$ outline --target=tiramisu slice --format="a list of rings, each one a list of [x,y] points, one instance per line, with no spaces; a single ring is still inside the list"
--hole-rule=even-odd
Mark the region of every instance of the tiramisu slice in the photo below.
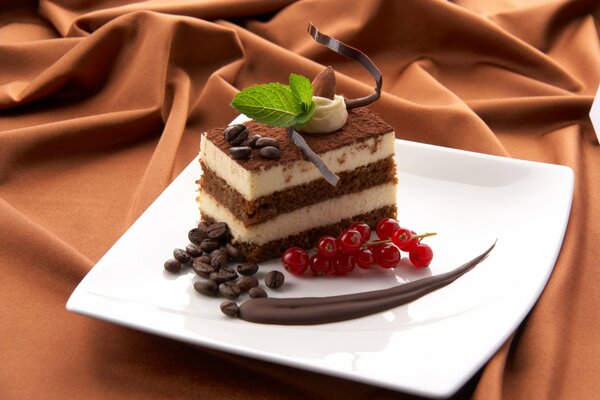
[[[202,220],[227,222],[236,244],[242,249],[247,260],[256,262],[280,256],[289,246],[299,246],[307,249],[313,247],[321,235],[335,235],[354,221],[363,221],[372,226],[382,218],[396,216],[396,170],[394,160],[394,130],[366,107],[349,110],[345,125],[334,132],[316,135],[302,134],[308,145],[341,180],[334,186],[327,182],[318,169],[289,138],[285,129],[252,121],[245,123],[248,137],[243,144],[248,144],[254,135],[277,141],[279,157],[274,159],[261,157],[257,148],[241,159],[231,152],[231,143],[226,140],[223,128],[210,130],[202,134],[200,156],[203,173],[199,181],[199,201]]]

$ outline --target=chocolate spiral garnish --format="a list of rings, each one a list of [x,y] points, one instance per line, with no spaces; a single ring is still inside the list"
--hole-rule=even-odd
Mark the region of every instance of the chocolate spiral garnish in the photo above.
[[[340,321],[352,319],[380,312],[408,303],[436,290],[450,284],[473,268],[487,257],[494,247],[495,242],[490,248],[478,256],[452,271],[414,281],[387,289],[344,295],[325,297],[288,298],[266,298],[252,299],[245,302],[239,307],[239,318],[251,322],[267,324],[296,325],[310,325]]]
[[[353,108],[362,107],[369,105],[379,99],[382,85],[382,75],[380,71],[369,57],[358,49],[345,44],[338,40],[324,34],[319,31],[313,24],[309,22],[308,31],[315,41],[327,47],[333,51],[341,55],[358,62],[369,71],[375,80],[376,86],[373,93],[367,96],[355,99],[345,100],[346,108],[349,110]]]
[[[346,109],[350,109],[369,105],[378,99],[380,95],[382,84],[382,74],[369,57],[359,50],[343,43],[336,39],[321,33],[312,23],[309,23],[308,32],[315,41],[326,46],[335,52],[346,57],[357,61],[366,68],[375,80],[376,86],[373,93],[364,97],[353,99],[345,99]],[[289,137],[293,142],[317,168],[327,182],[336,187],[339,180],[338,176],[332,172],[319,156],[311,149],[300,134],[292,128],[289,128],[287,132]]]
[[[339,181],[339,176],[332,172],[322,159],[314,152],[306,142],[304,138],[296,131],[292,128],[288,128],[287,132],[288,136],[292,141],[318,169],[321,174],[326,181],[335,187]]]

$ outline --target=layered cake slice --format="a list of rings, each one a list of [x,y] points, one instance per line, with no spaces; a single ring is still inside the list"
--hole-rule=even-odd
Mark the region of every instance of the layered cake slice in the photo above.
[[[200,157],[203,174],[199,182],[199,198],[201,218],[209,222],[226,222],[236,244],[248,260],[256,262],[280,256],[289,247],[313,248],[321,235],[337,236],[340,231],[354,222],[362,221],[373,227],[381,218],[396,218],[396,170],[394,160],[394,132],[391,126],[365,107],[380,98],[382,83],[381,72],[364,53],[324,34],[309,23],[309,33],[315,41],[344,56],[358,61],[374,78],[376,86],[372,94],[363,98],[349,99],[336,94],[335,72],[328,66],[311,82],[303,75],[289,74],[289,85],[274,83],[252,86],[237,93],[230,105],[253,120],[242,125],[202,133]]]
[[[289,138],[286,129],[275,127],[252,121],[245,123],[246,145],[255,136],[272,139],[261,141],[278,147],[277,158],[262,158],[257,146],[242,159],[231,148],[231,143],[226,139],[223,128],[210,130],[202,134],[201,141],[200,161],[203,173],[199,181],[199,201],[202,220],[227,222],[235,242],[249,261],[260,261],[280,256],[289,246],[298,246],[307,249],[315,246],[317,239],[326,234],[335,235],[355,221],[363,221],[372,226],[382,218],[396,216],[396,170],[394,160],[394,132],[392,127],[366,108],[357,108],[349,111],[344,126],[333,132],[319,135],[303,134],[306,143],[340,179],[335,187],[326,181],[319,170]]]

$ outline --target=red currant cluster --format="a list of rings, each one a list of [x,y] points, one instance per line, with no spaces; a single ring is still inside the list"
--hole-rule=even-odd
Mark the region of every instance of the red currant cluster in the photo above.
[[[421,243],[421,239],[425,237],[435,235],[435,233],[429,233],[418,235],[413,231],[400,227],[398,221],[390,218],[384,218],[377,223],[376,228],[377,241],[369,241],[371,234],[371,228],[363,222],[357,222],[341,232],[337,238],[330,236],[321,237],[317,245],[317,252],[311,256],[303,249],[298,247],[292,247],[287,249],[282,256],[282,264],[291,274],[302,275],[309,267],[316,276],[331,273],[342,275],[349,273],[357,266],[362,269],[368,269],[376,264],[383,268],[394,268],[399,264],[401,257],[401,250],[408,252],[411,263],[417,267],[425,267],[429,265],[433,257],[433,251],[427,244]]]

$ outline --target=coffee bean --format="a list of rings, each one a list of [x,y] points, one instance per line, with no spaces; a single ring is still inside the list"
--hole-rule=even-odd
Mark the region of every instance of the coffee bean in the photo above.
[[[264,147],[259,150],[259,154],[262,158],[267,159],[279,159],[280,157],[280,152],[278,148],[271,146],[267,146],[265,147]]]
[[[204,278],[209,278],[210,274],[214,272],[215,272],[215,268],[211,265],[203,262],[194,261],[193,265],[192,263],[192,268],[196,274]]]
[[[259,283],[257,278],[250,276],[245,276],[237,280],[237,284],[239,288],[240,288],[242,292],[246,292],[250,290],[251,288],[256,287],[257,287]]]
[[[211,261],[211,265],[217,270],[221,269],[221,268],[226,266],[228,262],[227,258],[224,254],[220,254],[214,257],[213,257]]]
[[[211,264],[211,257],[207,255],[203,255],[193,258],[193,262],[200,262],[208,264]]]
[[[249,289],[248,293],[251,298],[257,298],[268,297],[267,293],[261,288],[257,287],[252,287],[254,288]]]
[[[188,233],[188,237],[190,241],[194,244],[199,245],[201,244],[203,240],[207,239],[207,233],[203,231],[198,228],[192,228]]]
[[[244,260],[244,256],[241,250],[237,247],[230,243],[225,244],[225,249],[231,259],[235,261],[242,261]]]
[[[224,297],[230,299],[234,299],[238,298],[241,292],[241,288],[238,285],[231,281],[226,282],[222,283],[218,286],[218,292]]]
[[[248,138],[248,134],[247,130],[245,130],[240,133],[237,138],[229,142],[231,146],[239,146],[243,144],[246,140]]]
[[[210,253],[210,257],[214,258],[215,257],[219,255],[224,255],[228,260],[229,255],[228,254],[224,249],[220,248],[215,250]]]
[[[236,147],[230,147],[228,151],[229,151],[229,153],[233,159],[239,159],[239,160],[248,158],[251,154],[252,150],[252,148],[248,146],[238,146]]]
[[[266,274],[264,279],[267,287],[274,289],[280,288],[283,284],[285,279],[284,274],[279,271],[273,270]]]
[[[229,229],[226,223],[220,222],[218,223],[213,224],[208,228],[207,233],[208,237],[212,239],[218,239],[224,237],[229,231]]]
[[[233,268],[228,265],[226,265],[219,269],[225,272],[231,273],[235,274],[236,278],[239,276],[235,271]]]
[[[239,309],[238,305],[235,302],[229,301],[225,302],[223,302],[220,306],[221,311],[226,315],[232,317],[234,317],[238,315]]]
[[[219,268],[228,264],[229,259],[229,255],[228,254],[224,249],[220,248],[219,248],[210,253],[211,261],[211,265],[213,260],[218,257],[218,261],[214,261],[216,267]]]
[[[257,148],[261,148],[269,146],[275,147],[275,148],[279,149],[279,144],[277,140],[269,137],[262,137],[256,140],[255,147]]]
[[[194,282],[193,286],[196,291],[204,295],[211,296],[213,296],[217,294],[218,290],[218,285],[214,282],[210,280],[202,280]]]
[[[204,232],[206,232],[208,228],[210,225],[211,224],[204,221],[200,221],[198,224],[197,228]]]
[[[261,138],[261,136],[259,135],[255,135],[251,137],[247,140],[247,146],[251,146],[250,147],[255,149],[257,140]]]
[[[190,255],[184,250],[179,248],[175,248],[173,252],[173,257],[178,261],[183,264],[189,263],[191,259]]]
[[[232,146],[236,146],[244,142],[248,136],[248,128],[244,125],[240,124],[236,124],[228,127],[224,129],[224,136],[227,142]]]
[[[219,243],[215,240],[209,239],[205,239],[199,246],[202,251],[206,253],[210,253],[220,247]]]
[[[253,263],[245,263],[247,264],[242,264],[237,266],[237,270],[239,274],[246,276],[250,276],[255,274],[258,271],[259,267],[257,264]]]
[[[218,284],[219,284],[236,279],[238,276],[235,272],[231,271],[224,270],[220,271],[213,272],[209,275],[209,279],[213,281]]]
[[[172,273],[178,273],[181,269],[181,264],[178,260],[174,259],[168,259],[164,264],[164,269]]]
[[[186,247],[186,252],[189,256],[193,258],[198,257],[202,255],[202,250],[196,245],[192,243],[189,243]]]
[[[221,284],[228,286],[238,286],[237,281],[237,279],[232,280],[228,281],[227,281]],[[229,272],[231,272],[230,270]]]

